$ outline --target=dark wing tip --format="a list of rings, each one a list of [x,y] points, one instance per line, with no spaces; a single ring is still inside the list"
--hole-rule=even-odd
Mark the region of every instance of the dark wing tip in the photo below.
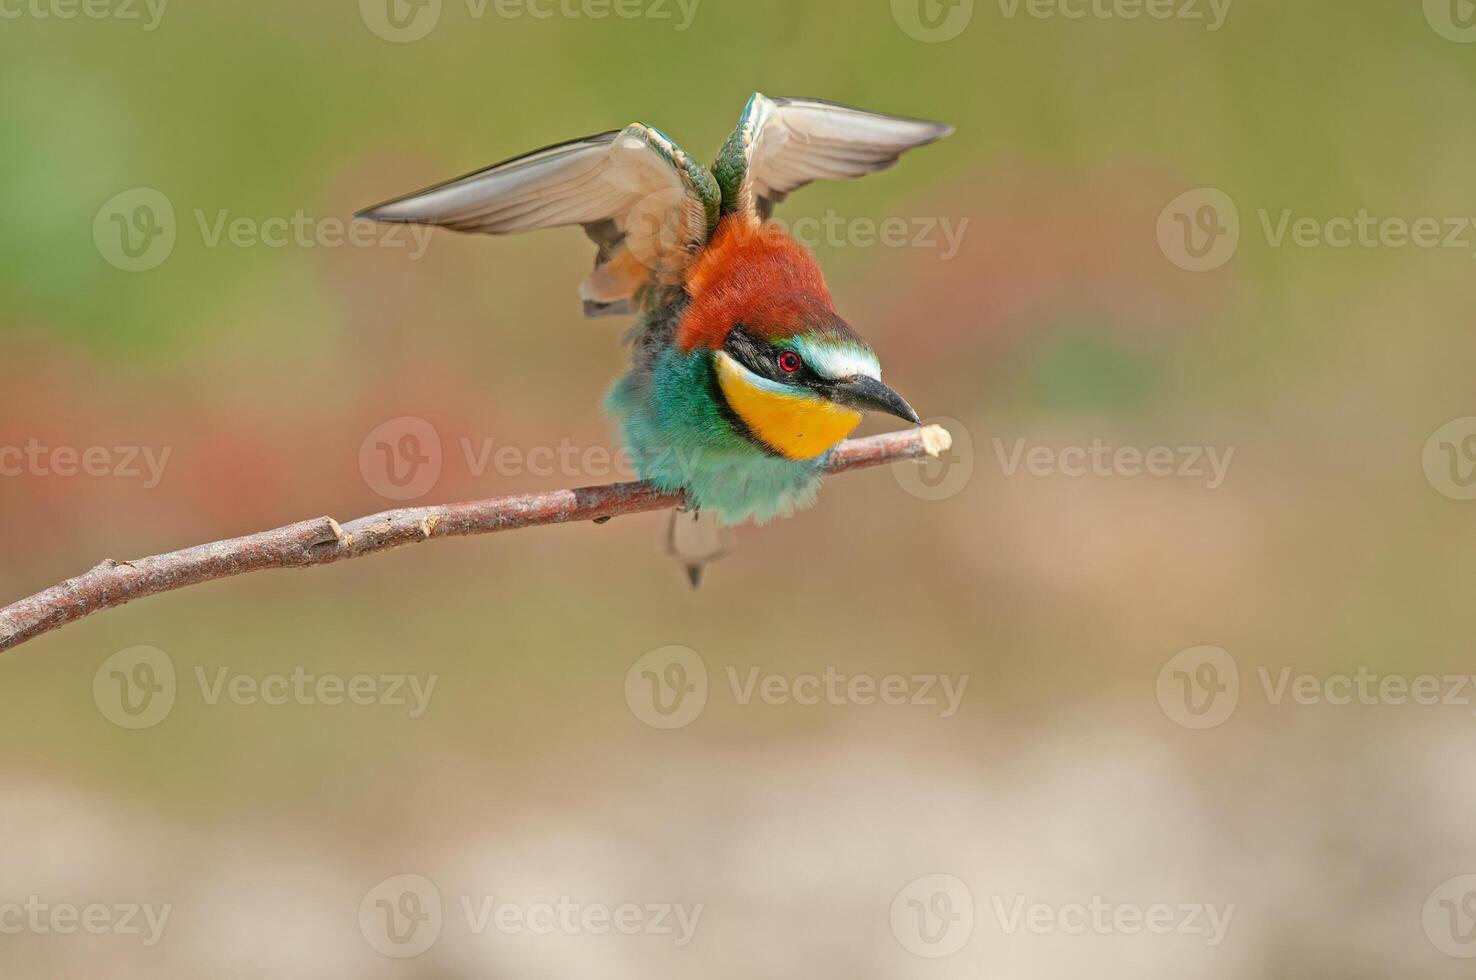
[[[382,204],[362,209],[354,214],[353,218],[357,220],[364,220],[388,223],[406,223],[405,219],[398,218],[384,213],[386,205]]]

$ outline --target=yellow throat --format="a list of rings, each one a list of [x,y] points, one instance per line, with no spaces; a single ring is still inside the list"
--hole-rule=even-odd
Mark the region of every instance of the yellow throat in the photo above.
[[[845,439],[863,419],[860,413],[802,389],[791,389],[753,374],[722,350],[714,356],[720,387],[731,408],[757,437],[787,458],[795,460],[811,459],[824,453]]]

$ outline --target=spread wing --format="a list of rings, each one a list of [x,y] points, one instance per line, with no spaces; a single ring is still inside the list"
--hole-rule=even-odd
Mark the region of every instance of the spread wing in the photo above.
[[[757,92],[750,100],[739,123],[713,167],[722,192],[724,213],[736,212],[764,219],[792,192],[818,179],[851,179],[891,168],[905,151],[951,135],[953,127],[941,123],[873,113],[824,101],[765,97]]]
[[[621,130],[549,147],[366,210],[357,216],[378,221],[439,225],[459,231],[501,235],[567,225],[581,225],[600,248],[594,273],[580,286],[587,316],[627,313],[651,285],[679,283],[684,269],[714,231],[719,217],[720,194],[710,172],[694,162],[662,132],[636,123]]]

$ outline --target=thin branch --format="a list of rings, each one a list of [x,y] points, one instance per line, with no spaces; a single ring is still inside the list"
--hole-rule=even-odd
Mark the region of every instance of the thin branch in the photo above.
[[[664,493],[648,483],[636,482],[501,497],[449,505],[396,509],[341,524],[326,516],[255,534],[127,562],[107,560],[81,575],[0,610],[0,652],[92,614],[147,596],[259,570],[324,565],[434,539],[490,533],[544,525],[607,519],[617,516],[674,508],[684,502],[680,494]],[[900,461],[936,457],[951,446],[951,436],[939,426],[929,426],[845,442],[833,453],[826,472],[833,474]]]

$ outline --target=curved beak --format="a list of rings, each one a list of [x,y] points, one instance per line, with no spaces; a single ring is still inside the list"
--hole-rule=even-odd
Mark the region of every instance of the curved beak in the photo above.
[[[862,411],[875,411],[889,414],[916,424],[921,422],[919,416],[901,396],[879,380],[862,374],[834,382],[828,386],[828,395],[834,402]]]

